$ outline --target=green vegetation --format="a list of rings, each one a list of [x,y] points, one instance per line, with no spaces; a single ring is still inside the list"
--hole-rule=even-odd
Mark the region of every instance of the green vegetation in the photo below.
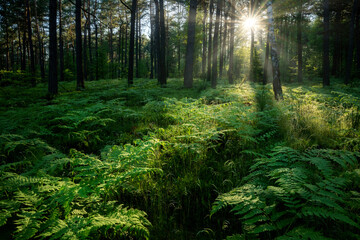
[[[262,86],[252,83],[230,84],[220,83],[217,89],[208,89],[202,80],[195,81],[193,89],[183,89],[181,79],[169,79],[166,89],[161,87],[154,80],[137,79],[129,89],[125,80],[104,80],[87,83],[87,91],[70,92],[74,82],[61,82],[59,95],[53,100],[46,97],[46,85],[40,84],[34,88],[8,86],[0,88],[0,207],[1,236],[8,239],[251,239],[360,239],[360,165],[360,89],[339,84],[334,79],[331,87],[322,88],[320,83],[291,84],[284,86],[284,101],[274,102],[270,85]]]

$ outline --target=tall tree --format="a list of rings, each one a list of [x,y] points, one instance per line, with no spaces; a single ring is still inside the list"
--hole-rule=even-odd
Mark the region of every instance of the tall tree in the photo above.
[[[251,81],[255,81],[254,74],[254,38],[255,40],[254,31],[254,26],[251,26],[251,30],[250,28],[251,34],[250,51],[250,59],[249,76],[249,80]],[[252,18],[254,17],[255,4],[255,0],[250,0],[249,3],[250,4],[249,11],[249,17]]]
[[[190,5],[188,21],[188,28],[187,41],[185,65],[184,78],[184,86],[187,88],[191,88],[193,84],[193,67],[194,63],[195,41],[195,30],[196,20],[197,0],[190,0]]]
[[[330,84],[329,71],[329,25],[330,21],[329,6],[329,0],[323,0],[323,8],[324,22],[324,26],[323,45],[323,86],[329,86]]]
[[[234,0],[230,0],[230,22],[229,27],[230,33],[230,37],[229,56],[229,64],[228,75],[229,83],[232,84],[234,83],[234,63],[233,59],[234,53],[234,31],[235,13],[235,2]]]
[[[207,42],[206,29],[207,9],[207,5],[206,1],[202,1],[203,5],[204,15],[202,23],[203,25],[203,48],[202,53],[201,66],[201,70],[202,76],[206,77],[205,76],[206,66],[206,52]]]
[[[209,37],[208,46],[208,60],[207,77],[207,81],[211,82],[211,75],[212,57],[212,21],[214,8],[213,4],[213,0],[210,0],[209,5],[209,12],[210,10],[209,19],[209,26],[208,39]]]
[[[60,69],[60,81],[64,81],[64,54],[63,37],[63,32],[62,15],[62,0],[59,0],[59,36],[59,51]]]
[[[263,85],[266,85],[267,83],[268,75],[269,63],[268,65],[269,59],[269,47],[270,43],[269,36],[269,28],[267,28],[267,37],[266,44],[265,57],[263,73]]]
[[[57,0],[49,0],[49,33],[50,37],[49,42],[49,72],[48,87],[48,91],[51,96],[58,93],[57,67],[57,34],[56,30],[57,14]]]
[[[273,70],[273,89],[275,97],[276,100],[280,100],[283,99],[282,86],[281,87],[279,62],[278,51],[275,38],[274,27],[274,21],[273,14],[272,1],[270,0],[267,3],[267,11],[269,26],[269,36],[271,44],[271,55]]]
[[[354,41],[354,30],[355,20],[356,14],[358,10],[359,2],[358,0],[354,0],[353,6],[350,23],[349,32],[349,38],[348,51],[346,64],[345,79],[345,84],[349,84],[351,80],[352,67],[353,63],[353,59]]]
[[[219,0],[217,1],[216,16],[215,25],[213,41],[213,57],[212,69],[211,84],[212,88],[216,88],[217,83],[218,71],[218,52],[219,30],[220,18],[220,14],[222,10],[222,4],[223,0]]]
[[[159,64],[159,81],[162,87],[166,86],[167,79],[166,81],[167,75],[167,68],[165,59],[166,53],[166,40],[165,21],[164,2],[164,0],[159,0],[159,14],[160,32],[160,36],[159,55],[159,60],[158,58]]]
[[[129,59],[128,78],[128,85],[132,85],[133,83],[133,79],[134,61],[134,44],[135,26],[135,22],[137,6],[137,0],[132,0],[131,12],[130,27],[130,34],[129,53]]]
[[[32,75],[31,79],[32,83],[32,86],[36,86],[35,69],[35,60],[33,43],[32,38],[32,33],[31,18],[31,14],[29,0],[26,0],[26,5],[27,21],[28,39],[29,44],[30,60],[30,71]]]
[[[76,27],[75,25],[76,31],[76,55],[77,75],[77,90],[80,90],[85,88],[83,75],[82,52],[82,43],[81,24],[81,0],[76,0],[75,11],[75,17]]]
[[[298,82],[302,82],[303,80],[303,56],[302,37],[302,17],[303,13],[302,12],[303,5],[302,0],[298,0],[298,5],[297,22],[297,46],[298,64],[298,74],[297,76]]]

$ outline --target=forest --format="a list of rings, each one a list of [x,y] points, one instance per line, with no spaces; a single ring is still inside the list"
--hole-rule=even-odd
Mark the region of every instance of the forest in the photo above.
[[[360,0],[41,0],[0,0],[0,239],[113,239],[198,240],[216,239],[236,240],[269,239],[283,240],[360,239]]]

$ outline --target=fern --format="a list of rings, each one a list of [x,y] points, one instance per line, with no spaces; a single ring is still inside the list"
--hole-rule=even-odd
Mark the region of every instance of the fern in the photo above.
[[[357,216],[349,211],[350,206],[346,200],[349,196],[346,192],[347,188],[353,186],[343,176],[343,171],[339,171],[339,166],[343,169],[350,169],[356,166],[358,154],[344,151],[324,150],[313,149],[302,153],[288,147],[276,147],[269,157],[257,159],[255,164],[251,168],[251,172],[247,179],[248,183],[225,194],[220,195],[215,202],[212,209],[212,215],[229,206],[233,209],[231,210],[243,224],[242,232],[255,236],[264,236],[268,233],[274,234],[280,239],[292,238],[297,239],[326,239],[334,234],[340,234],[343,228],[355,233],[359,227]],[[338,228],[331,233],[325,232],[321,229],[326,229],[326,222],[334,222],[342,228]]]

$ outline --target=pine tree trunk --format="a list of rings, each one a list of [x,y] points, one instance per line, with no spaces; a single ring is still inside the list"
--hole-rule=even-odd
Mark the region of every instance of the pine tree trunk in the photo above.
[[[23,43],[23,47],[22,45],[23,49],[22,54],[23,54],[22,59],[21,70],[24,71],[26,70],[26,51],[27,53],[26,47],[27,43],[26,45],[26,32],[27,31],[23,30],[23,39],[22,37]]]
[[[212,57],[212,21],[214,8],[213,4],[213,0],[210,0],[209,7],[210,12],[209,17],[209,33],[208,38],[209,36],[208,47],[208,60],[207,77],[207,81],[210,82],[211,80],[211,75]]]
[[[270,0],[267,3],[267,11],[269,26],[269,37],[271,44],[271,57],[274,74],[273,75],[273,89],[275,97],[276,100],[280,100],[283,99],[283,95],[282,90],[280,78],[280,71],[279,64],[278,51],[275,38],[274,27],[274,21],[273,14],[272,1]]]
[[[134,44],[135,26],[135,22],[137,6],[137,0],[132,0],[131,13],[131,17],[130,38],[129,55],[129,59],[128,78],[128,84],[129,86],[133,84],[133,77],[134,59]]]
[[[135,27],[135,74],[136,78],[139,78],[138,65],[138,40],[139,42],[138,37],[138,13],[136,14]]]
[[[324,18],[324,26],[323,45],[323,86],[329,86],[330,84],[329,71],[329,0],[323,0]]]
[[[229,27],[230,37],[229,56],[229,66],[228,75],[229,83],[232,84],[234,83],[234,63],[233,59],[234,53],[234,22],[236,18],[235,13],[235,11],[234,0],[230,0],[230,22]]]
[[[265,57],[263,73],[263,85],[266,85],[267,83],[268,75],[269,63],[268,65],[269,59],[269,47],[270,43],[269,36],[269,28],[268,30],[267,35],[266,48],[265,53]]]
[[[250,57],[249,74],[249,80],[253,82],[254,80],[255,82],[254,75],[254,28],[251,28],[251,34],[250,51]],[[254,5],[254,0],[250,0],[249,2],[250,6],[250,11],[249,16],[253,16],[255,4]]]
[[[82,43],[81,24],[81,0],[76,0],[75,15],[76,27],[75,25],[76,31],[76,55],[77,75],[77,90],[80,90],[85,88],[83,75],[82,52]]]
[[[63,33],[62,18],[62,2],[63,1],[59,0],[59,50],[60,68],[60,81],[64,81],[64,57],[63,36],[62,31]]]
[[[333,39],[333,56],[332,75],[337,76],[339,76],[340,70],[341,49],[341,42],[340,37],[341,37],[338,31],[340,30],[341,22],[341,10],[337,10],[335,14],[334,29],[335,29]]]
[[[29,0],[26,0],[26,6],[27,18],[28,36],[29,45],[30,59],[30,72],[32,75],[31,79],[33,88],[35,85],[36,87],[35,69],[35,60],[33,44],[32,37],[31,17],[31,16]]]
[[[359,2],[358,0],[354,0],[354,2],[351,17],[349,32],[349,38],[348,51],[346,64],[345,79],[345,83],[346,85],[350,83],[351,82],[351,78],[353,61],[353,57],[354,41],[354,29],[355,19],[359,4]]]
[[[206,66],[206,62],[207,54],[206,56],[207,41],[207,37],[206,32],[207,34],[206,28],[207,10],[207,4],[204,0],[203,3],[203,7],[204,15],[202,23],[203,23],[203,42],[202,59],[202,76],[205,76]]]
[[[218,63],[218,48],[219,30],[220,18],[220,14],[222,7],[222,0],[218,0],[217,3],[216,16],[214,33],[213,42],[213,46],[212,67],[211,86],[212,88],[216,88],[217,83],[218,71],[217,73]]]
[[[153,79],[154,77],[154,25],[155,23],[154,18],[154,14],[152,2],[150,0],[149,8],[150,6],[150,79]]]
[[[165,58],[166,54],[166,43],[165,24],[164,4],[164,0],[159,0],[159,6],[160,34],[159,56],[159,82],[163,88],[166,84],[166,78],[167,78],[166,74],[167,74]]]
[[[223,40],[221,52],[220,59],[220,77],[221,75],[222,77],[225,64],[225,55],[227,43],[227,27],[228,23],[227,19],[228,15],[228,12],[226,11],[224,15],[224,29]]]
[[[48,91],[51,96],[58,93],[57,67],[57,34],[56,30],[57,12],[57,0],[49,0],[49,33],[50,37],[49,44],[49,72],[48,87]]]
[[[302,0],[299,0],[299,7],[297,19],[297,46],[298,64],[298,73],[297,78],[299,83],[301,83],[303,80],[303,59],[302,36]]]
[[[193,70],[194,62],[195,40],[195,36],[196,16],[197,4],[197,0],[190,0],[190,5],[188,21],[188,28],[187,41],[185,65],[184,76],[184,87],[189,88],[193,87]]]

